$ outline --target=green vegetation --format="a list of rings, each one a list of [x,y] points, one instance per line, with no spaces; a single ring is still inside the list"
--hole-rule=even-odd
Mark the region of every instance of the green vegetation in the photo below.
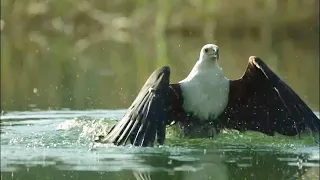
[[[29,0],[2,0],[1,6],[1,107],[5,110],[21,110],[33,108],[52,109],[68,108],[75,109],[108,108],[125,108],[131,103],[139,89],[151,72],[158,66],[168,64],[173,68],[172,76],[173,82],[183,78],[193,65],[198,55],[199,48],[206,43],[217,43],[222,49],[222,59],[221,64],[229,78],[238,78],[244,70],[249,55],[259,55],[294,88],[313,109],[319,109],[318,60],[318,1],[249,0],[245,1],[227,0],[220,1],[214,0],[181,0],[173,1],[167,0],[159,1],[141,0],[131,1],[127,0],[111,1],[94,0],[90,1],[66,0],[43,1]]]

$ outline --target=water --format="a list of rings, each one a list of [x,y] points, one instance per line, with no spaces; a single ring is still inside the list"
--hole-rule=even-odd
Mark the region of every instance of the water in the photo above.
[[[318,1],[303,1],[251,0],[248,4],[229,0],[221,1],[186,1],[160,3],[145,1],[107,1],[95,0],[78,3],[74,1],[29,1],[21,0],[13,1],[5,0],[0,2],[3,15],[1,19],[1,111],[5,111],[1,118],[1,179],[42,180],[59,180],[68,179],[81,180],[112,179],[160,179],[212,179],[216,180],[233,179],[319,179],[319,148],[308,138],[299,140],[291,138],[279,137],[274,138],[255,133],[240,134],[236,132],[228,132],[213,139],[180,139],[170,134],[165,146],[152,148],[117,147],[92,143],[96,135],[105,133],[115,121],[123,116],[124,110],[94,110],[90,111],[86,109],[124,109],[130,106],[140,88],[151,73],[160,66],[168,64],[171,68],[171,82],[177,82],[186,77],[199,55],[200,48],[206,43],[216,43],[220,48],[220,64],[226,76],[231,79],[240,78],[247,66],[249,56],[259,56],[275,72],[296,91],[301,98],[314,110],[319,110],[319,44]]]
[[[12,179],[34,180],[55,179],[69,179],[82,180],[89,179],[93,180],[100,179],[184,179],[217,179],[221,180],[230,179],[319,179],[319,147],[313,144],[308,137],[297,139],[285,137],[269,137],[261,134],[250,132],[243,134],[232,132],[222,134],[212,140],[208,139],[180,139],[170,135],[165,146],[152,148],[118,147],[111,145],[93,144],[95,135],[105,133],[112,124],[124,114],[125,110],[106,110],[74,111],[70,110],[48,111],[30,111],[10,112],[1,116],[1,179],[7,180]]]

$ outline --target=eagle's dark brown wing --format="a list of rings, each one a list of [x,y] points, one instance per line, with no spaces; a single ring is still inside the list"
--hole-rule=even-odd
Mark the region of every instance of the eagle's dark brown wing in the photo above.
[[[163,144],[165,139],[166,125],[171,122],[169,121],[174,119],[182,107],[182,103],[180,103],[179,96],[176,92],[180,88],[174,84],[169,84],[170,74],[170,67],[164,66],[154,71],[147,80],[134,101],[125,114],[123,118],[116,123],[109,132],[101,141],[104,143],[112,143],[116,145],[125,145],[128,141],[135,146],[153,146],[156,139],[159,144]]]
[[[315,132],[319,132],[320,126],[320,120],[298,95],[283,81],[258,57],[251,56],[249,59],[249,64],[242,78],[230,81],[229,101],[226,110],[219,118],[222,124],[227,128],[237,129],[241,131],[251,130],[261,132],[270,135],[274,135],[275,132],[289,136],[294,136],[309,129]]]

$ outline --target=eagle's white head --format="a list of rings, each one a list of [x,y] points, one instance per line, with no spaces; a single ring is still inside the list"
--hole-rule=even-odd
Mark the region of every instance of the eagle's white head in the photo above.
[[[215,61],[219,60],[219,47],[217,45],[213,44],[207,44],[203,46],[200,52],[200,55],[199,60],[202,61]]]

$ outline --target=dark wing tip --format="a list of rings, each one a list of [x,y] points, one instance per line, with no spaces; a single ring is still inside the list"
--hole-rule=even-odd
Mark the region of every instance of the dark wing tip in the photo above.
[[[256,56],[250,56],[249,59],[249,63],[259,67],[260,66],[266,65],[265,64],[261,58]]]
[[[159,68],[154,72],[160,73],[164,73],[165,74],[170,73],[170,67],[168,66],[163,66]]]
[[[256,69],[258,69],[263,70],[261,69],[267,67],[265,63],[261,60],[262,59],[256,56],[250,56],[249,59],[246,70],[245,70],[243,74],[239,80],[241,79],[242,80],[248,79],[248,78],[253,76],[258,77],[255,74],[257,73]]]
[[[249,62],[254,62],[255,59],[259,57],[254,56],[250,56],[249,58]]]
[[[163,66],[162,68],[161,66],[162,72],[166,73],[170,73],[170,67],[168,66]]]
[[[254,62],[255,59],[261,59],[259,57],[255,56],[250,56],[249,59],[250,62]]]
[[[161,76],[164,76],[164,80],[165,79],[169,80],[170,74],[170,67],[168,66],[163,66],[159,68],[154,71],[147,80],[146,82],[153,81],[157,81],[155,80],[160,78],[163,79]]]

